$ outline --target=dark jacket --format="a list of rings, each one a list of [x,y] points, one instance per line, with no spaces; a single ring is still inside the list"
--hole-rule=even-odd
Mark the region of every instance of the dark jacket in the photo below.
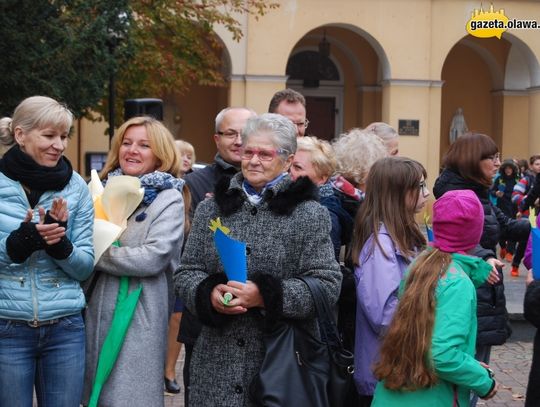
[[[217,154],[213,163],[199,170],[194,171],[185,175],[184,178],[189,188],[192,199],[192,211],[194,212],[199,203],[204,200],[208,193],[213,193],[215,186],[220,179],[225,176],[230,178],[238,172],[239,168],[223,160],[219,154]]]
[[[515,218],[517,213],[517,205],[512,200],[512,195],[514,187],[519,180],[517,166],[510,160],[504,162],[499,169],[499,174],[494,180],[490,190],[492,196],[496,197],[497,207],[502,210],[505,215],[511,218]],[[512,168],[513,172],[510,176],[506,176],[505,169],[509,167]],[[496,193],[500,191],[504,194],[502,197],[497,197]]]
[[[204,169],[197,170],[185,175],[184,179],[190,190],[192,199],[191,212],[191,219],[199,203],[203,201],[208,193],[213,193],[216,185],[221,178],[231,178],[240,170],[231,164],[224,161],[219,154],[216,154],[214,163],[203,168]],[[201,330],[201,324],[195,316],[185,307],[183,314],[178,339],[181,342],[187,344],[194,344]]]
[[[320,203],[328,209],[332,223],[331,236],[336,258],[339,261],[340,250],[342,245],[349,246],[351,241],[354,223],[354,219],[361,202],[350,197],[344,193],[332,187],[332,195],[321,195]],[[350,350],[354,349],[356,302],[356,287],[353,270],[353,266],[346,261],[346,265],[341,265],[341,269],[343,277],[342,285],[340,295],[338,302],[338,328],[342,338],[344,346]]]
[[[482,204],[484,211],[484,227],[479,245],[469,253],[485,259],[496,257],[495,250],[500,238],[517,241],[527,238],[530,231],[530,223],[526,220],[517,220],[509,218],[498,208],[491,203],[488,196],[488,188],[480,184],[465,179],[459,174],[449,169],[445,169],[436,181],[433,191],[436,199],[448,191],[461,189],[472,190],[476,194]],[[507,320],[506,302],[504,293],[503,274],[499,272],[500,281],[493,285],[486,283],[477,288],[478,318],[478,326],[477,345],[499,345],[504,343],[511,333]]]

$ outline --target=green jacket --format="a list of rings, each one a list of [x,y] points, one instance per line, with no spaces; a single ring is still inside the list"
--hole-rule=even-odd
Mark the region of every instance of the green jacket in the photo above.
[[[476,293],[475,288],[486,280],[492,267],[479,258],[452,253],[452,262],[447,271],[440,279],[436,288],[436,302],[435,321],[432,339],[431,356],[434,368],[439,380],[433,387],[412,391],[394,391],[386,389],[383,381],[377,384],[372,407],[410,406],[419,407],[450,407],[454,405],[454,386],[457,390],[459,406],[469,406],[469,394],[471,390],[483,397],[492,389],[493,382],[488,373],[474,358],[477,327],[476,310]]]

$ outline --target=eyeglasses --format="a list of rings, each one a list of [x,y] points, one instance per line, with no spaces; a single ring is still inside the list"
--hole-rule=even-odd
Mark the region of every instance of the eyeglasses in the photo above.
[[[231,140],[235,139],[240,136],[241,136],[241,132],[240,132],[233,130],[228,130],[224,132],[220,131],[217,131],[217,134],[221,136]]]
[[[428,196],[430,194],[426,183],[424,179],[423,181],[421,181],[419,185],[419,189],[421,192],[424,198]]]
[[[308,128],[309,122],[308,118],[307,120],[306,118],[304,122],[293,122],[294,125],[298,127],[301,127]]]
[[[289,154],[288,150],[282,149],[266,149],[250,148],[246,148],[241,150],[241,160],[251,160],[255,155],[262,161],[270,161],[274,159],[278,154]]]
[[[489,159],[494,163],[498,161],[500,162],[500,153],[498,153],[493,155],[487,156],[482,158],[482,160]]]

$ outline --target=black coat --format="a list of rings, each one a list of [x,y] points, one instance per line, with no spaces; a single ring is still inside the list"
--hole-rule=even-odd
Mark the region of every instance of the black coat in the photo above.
[[[517,220],[509,218],[498,208],[491,203],[488,196],[488,188],[480,184],[465,179],[459,174],[449,169],[445,169],[436,181],[433,191],[436,198],[438,198],[448,191],[461,189],[466,190],[473,190],[482,204],[484,212],[484,224],[480,244],[469,253],[485,259],[496,257],[495,250],[500,238],[503,237],[507,240],[517,241],[527,239],[530,232],[530,223],[526,220]],[[477,288],[477,304],[478,328],[477,345],[499,345],[504,343],[511,333],[508,323],[502,271],[498,273],[501,281],[493,285],[486,283]]]
[[[213,193],[215,186],[220,179],[225,176],[231,179],[240,169],[224,161],[219,154],[215,156],[215,162],[203,168],[186,174],[184,178],[190,190],[192,201],[192,205],[191,205],[193,213],[200,202],[203,201],[208,193]]]

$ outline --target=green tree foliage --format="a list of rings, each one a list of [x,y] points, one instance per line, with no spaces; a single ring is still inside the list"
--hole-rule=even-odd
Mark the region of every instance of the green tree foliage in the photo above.
[[[89,116],[93,110],[106,117],[108,86],[111,73],[115,74],[117,89],[116,100],[118,116],[116,123],[121,123],[122,101],[127,98],[156,97],[169,93],[185,91],[191,84],[224,85],[225,79],[222,70],[222,46],[211,28],[221,23],[237,41],[242,37],[241,24],[235,19],[241,14],[249,13],[257,18],[278,5],[267,0],[0,0],[0,52],[2,56],[0,67],[0,115],[10,115],[17,104],[25,97],[38,94],[47,95],[65,102],[77,116]]]
[[[10,115],[18,103],[26,97],[34,95],[46,95],[66,103],[77,116],[85,115],[102,100],[111,69],[115,66],[116,62],[109,52],[108,44],[111,37],[111,32],[119,32],[129,23],[130,15],[124,14],[124,22],[118,18],[120,11],[126,9],[128,0],[1,0],[0,5],[0,52],[2,59],[0,66],[0,112],[1,116]],[[123,56],[128,54],[131,48],[127,42],[122,50]]]
[[[121,112],[122,101],[127,98],[150,97],[158,97],[170,93],[183,92],[192,84],[223,86],[226,80],[224,76],[222,54],[224,47],[212,30],[215,25],[223,25],[231,34],[235,40],[239,40],[243,35],[240,24],[236,18],[242,14],[251,14],[257,18],[263,15],[269,10],[277,7],[277,3],[266,0],[131,0],[130,4],[133,15],[133,27],[129,34],[136,50],[131,58],[125,63],[120,64],[117,74],[117,112]]]

